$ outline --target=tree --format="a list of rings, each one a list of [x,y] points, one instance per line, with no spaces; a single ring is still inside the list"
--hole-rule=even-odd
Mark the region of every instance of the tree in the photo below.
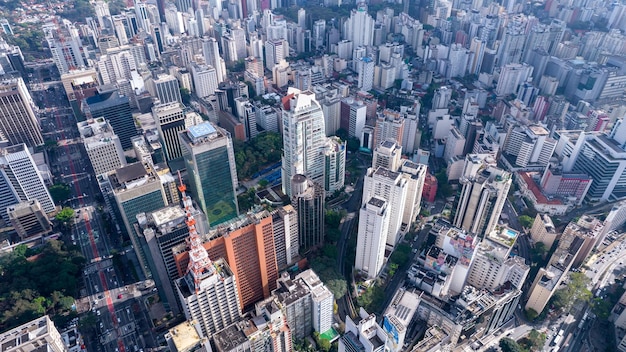
[[[187,88],[181,87],[180,90],[181,97],[183,104],[188,105],[190,105],[189,104],[191,100],[191,94],[189,90]]]
[[[399,267],[402,267],[408,263],[410,258],[411,248],[408,244],[400,243],[394,250],[390,257],[389,262],[395,264]]]
[[[534,222],[534,219],[527,215],[520,215],[518,219],[519,223],[525,228],[531,228]]]
[[[548,251],[545,244],[541,242],[536,242],[532,250],[532,259],[534,263],[542,263]]]
[[[346,280],[340,279],[330,279],[332,280],[328,280],[325,284],[327,287],[333,294],[336,300],[337,299],[342,297],[346,294],[347,290],[347,284]]]
[[[539,351],[544,345],[545,341],[547,337],[545,333],[540,332],[534,329],[532,329],[529,333],[527,337],[530,346],[529,346],[531,350],[535,351]]]
[[[530,308],[525,311],[526,317],[527,319],[531,321],[535,320],[538,316],[539,315],[534,309]]]
[[[592,312],[601,320],[607,320],[610,314],[613,304],[609,299],[603,299],[599,297],[593,299],[591,303]]]
[[[64,207],[55,217],[56,221],[57,221],[65,227],[67,227],[74,217],[74,211],[72,208],[68,207]]]
[[[357,299],[357,304],[360,306],[365,308],[365,310],[371,313],[379,312],[383,308],[382,305],[384,301],[385,296],[385,292],[383,288],[377,285],[374,285],[367,288]]]
[[[499,345],[502,351],[505,352],[524,352],[523,348],[514,340],[507,337],[500,339]]]
[[[554,306],[559,309],[563,309],[565,311],[569,311],[575,303],[580,301],[587,302],[591,299],[592,293],[587,289],[587,285],[590,279],[582,273],[571,273],[569,281],[564,289],[557,290],[553,298]]]
[[[437,192],[439,196],[445,198],[450,197],[453,193],[452,187],[450,185],[447,176],[447,169],[443,167],[435,176],[437,180]]]
[[[63,183],[56,183],[54,184],[48,188],[48,190],[55,203],[62,203],[64,202],[70,197],[71,193],[70,189],[68,185]]]

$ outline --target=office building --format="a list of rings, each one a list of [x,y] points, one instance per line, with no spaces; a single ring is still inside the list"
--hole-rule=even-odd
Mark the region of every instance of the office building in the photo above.
[[[156,78],[151,80],[147,86],[152,96],[158,99],[160,104],[182,103],[179,84],[177,78],[169,74],[158,74]]]
[[[363,127],[365,126],[367,109],[363,102],[350,97],[342,100],[340,104],[340,128],[344,129],[349,134],[347,136],[361,138]]]
[[[0,139],[6,140],[12,145],[23,143],[30,148],[38,146],[44,143],[39,123],[37,118],[33,109],[34,103],[26,86],[22,77],[3,79],[0,83]]]
[[[1,211],[6,222],[6,207],[21,201],[27,201],[35,199],[40,203],[41,207],[46,213],[52,213],[55,209],[55,204],[49,192],[30,152],[25,144],[18,144],[4,148],[0,148],[0,184],[0,190],[4,189],[3,197],[6,193],[7,197],[0,200],[2,207]]]
[[[390,346],[391,342],[387,333],[376,321],[376,315],[367,313],[362,307],[359,313],[361,319],[358,323],[353,321],[349,316],[346,316],[346,326],[344,335],[339,339],[338,350],[340,352],[365,351],[366,352],[381,352],[391,350]]]
[[[386,240],[390,225],[390,204],[384,199],[376,196],[372,196],[362,205],[359,216],[357,242],[355,264],[355,269],[368,278],[376,278],[380,272],[384,263],[384,257]]]
[[[276,258],[278,270],[282,270],[295,263],[299,257],[299,249],[298,216],[293,205],[286,205],[277,209],[272,212],[272,221],[274,237],[274,242],[276,253]]]
[[[343,189],[345,181],[345,167],[347,144],[346,140],[342,142],[338,137],[328,137],[323,152],[325,160],[324,187],[327,195],[330,195]]]
[[[167,199],[160,180],[153,166],[145,163],[137,162],[118,169],[104,177],[101,187],[106,199],[110,189],[111,195],[115,201],[117,213],[121,216],[125,230],[130,238],[142,269],[146,277],[151,278],[152,276],[148,263],[148,259],[137,233],[134,225],[137,221],[137,215],[143,212],[151,212],[162,208],[167,205]]]
[[[83,111],[87,117],[96,119],[102,117],[108,122],[119,137],[122,147],[125,150],[132,148],[131,138],[137,135],[137,130],[132,116],[129,98],[116,91],[102,92],[84,100],[83,105]]]
[[[207,216],[210,225],[214,226],[233,219],[239,215],[236,193],[238,182],[231,136],[228,132],[208,122],[204,122],[179,133],[180,142],[190,184],[191,193],[201,209]]]
[[[181,158],[183,154],[178,136],[179,132],[184,131],[187,126],[185,113],[182,108],[182,104],[176,102],[174,103],[157,105],[152,107],[152,114],[165,149],[166,160],[169,161],[175,160]]]
[[[24,201],[5,208],[11,225],[15,230],[20,239],[24,240],[31,237],[40,236],[47,234],[52,230],[52,224],[46,215],[37,199],[31,199],[33,200]]]
[[[321,152],[326,143],[324,114],[312,91],[300,91],[294,88],[289,88],[287,97],[283,98],[282,109],[283,142],[282,173],[282,184],[283,192],[288,196],[292,197],[291,182],[292,177],[297,174],[304,175],[320,185],[324,185],[324,156]]]
[[[91,119],[77,123],[78,128],[86,151],[90,160],[95,175],[109,172],[127,165],[126,160],[119,137],[114,132],[109,123],[102,118]]]
[[[292,204],[298,216],[299,245],[301,250],[307,250],[313,247],[322,246],[324,239],[324,208],[325,194],[322,186],[314,182],[302,174],[297,174],[292,177],[291,185],[292,195]]]
[[[186,223],[186,211],[176,202],[152,212],[138,214],[135,229],[142,239],[141,244],[152,259],[148,261],[156,285],[159,290],[166,310],[170,310],[175,316],[182,312],[175,286],[175,281],[180,277],[172,249],[180,245],[185,245],[185,241],[189,236],[189,230]],[[195,209],[189,209],[196,222],[196,229],[202,233],[206,232],[209,228],[203,213]]]
[[[215,261],[210,261],[206,268],[199,276],[193,275],[191,270],[183,277],[176,281],[176,286],[187,320],[196,320],[201,329],[203,337],[210,337],[215,333],[240,319],[241,313],[235,277],[224,259],[219,259]],[[204,250],[205,258],[209,258]]]
[[[0,346],[2,346],[2,351],[10,352],[27,351],[38,351],[42,350],[50,352],[68,352],[67,348],[64,344],[61,336],[54,324],[50,319],[48,315],[44,316],[4,332],[0,333]]]
[[[368,168],[364,180],[363,190],[362,207],[372,197],[376,196],[386,201],[389,214],[389,220],[388,231],[384,239],[389,246],[394,247],[399,239],[402,231],[402,220],[407,199],[407,193],[409,190],[408,180],[404,178],[400,172],[396,172],[380,167],[376,169]]]
[[[265,61],[265,66],[267,70],[273,71],[275,66],[279,64],[288,57],[289,51],[289,43],[284,39],[276,39],[272,40],[266,40]]]
[[[465,163],[465,169],[462,176],[459,181],[461,185],[461,192],[458,198],[458,202],[453,224],[481,237],[493,231],[499,220],[512,181],[510,173],[492,166],[473,168],[483,162],[475,162],[469,154]]]
[[[206,98],[214,94],[218,87],[219,81],[217,71],[214,67],[207,65],[200,65],[193,63],[190,65],[191,71],[191,75],[193,80],[193,84],[194,88],[193,91],[196,96],[200,98]]]
[[[187,264],[185,268],[178,266],[181,278],[176,281],[176,287],[187,321],[197,321],[204,337],[209,337],[216,332],[239,320],[241,316],[240,296],[237,291],[237,281],[228,264],[221,258],[216,261],[211,260],[207,251],[204,246],[195,226],[196,222],[194,217],[191,213],[192,203],[191,198],[186,195],[186,186],[182,184],[178,187],[182,194],[186,215],[186,223],[189,234],[188,241]]]
[[[211,257],[219,257],[225,260],[237,281],[237,292],[241,309],[247,311],[258,301],[270,296],[271,291],[275,288],[278,275],[273,229],[272,216],[268,211],[258,211],[253,213],[248,213],[230,221],[227,226],[219,226],[215,227],[200,236],[204,248]],[[182,268],[187,267],[189,260],[189,253],[184,244],[173,248],[174,259],[180,275]]]

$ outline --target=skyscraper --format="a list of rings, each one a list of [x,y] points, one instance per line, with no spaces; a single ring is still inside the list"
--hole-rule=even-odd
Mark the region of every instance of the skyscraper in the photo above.
[[[210,257],[223,258],[226,262],[237,280],[237,291],[242,309],[247,311],[258,301],[270,296],[271,292],[276,286],[278,275],[273,229],[272,216],[268,211],[262,210],[254,213],[244,214],[228,223],[229,227],[223,226],[212,227],[207,233],[200,236],[204,247],[208,252]],[[177,268],[186,268],[189,260],[189,253],[184,245],[180,245],[172,249]]]
[[[187,218],[186,222],[188,227],[189,233],[188,245],[189,249],[188,255],[189,259],[185,275],[176,281],[176,286],[187,320],[193,320],[197,321],[201,329],[203,336],[207,337],[235,322],[241,318],[241,310],[235,277],[224,259],[219,259],[214,262],[210,259],[207,251],[203,246],[199,235],[195,227],[195,219],[191,214],[192,200],[185,194],[185,186],[181,184],[179,188],[183,196]]]
[[[287,96],[283,98],[282,109],[284,151],[282,161],[282,187],[285,194],[291,197],[291,178],[298,173],[304,175],[320,185],[324,185],[324,156],[321,152],[326,140],[324,115],[320,105],[311,91],[300,91],[290,87]]]
[[[128,97],[121,94],[116,90],[108,92],[104,92],[88,98],[83,101],[83,110],[88,117],[95,118],[103,117],[108,122],[119,137],[123,149],[128,149],[132,148],[131,138],[135,136],[137,133],[130,106],[130,102]]]
[[[358,233],[355,263],[355,269],[361,272],[369,278],[376,278],[381,271],[384,260],[385,244],[390,222],[390,211],[387,201],[379,197],[373,196],[368,199],[362,206],[360,212],[358,226]]]
[[[107,176],[107,186],[111,191],[127,232],[130,238],[142,269],[146,277],[152,277],[148,263],[148,259],[139,238],[134,225],[137,221],[137,215],[143,212],[150,212],[163,208],[167,203],[167,199],[160,180],[155,170],[150,164],[138,162],[116,170]]]
[[[157,126],[162,141],[165,148],[166,160],[171,161],[182,157],[181,143],[178,137],[179,132],[184,131],[186,126],[185,121],[185,114],[182,108],[182,104],[176,102],[174,103],[157,105],[152,108],[152,114]]]
[[[163,104],[176,103],[174,102],[182,103],[179,84],[177,79],[173,76],[168,74],[160,74],[150,82],[152,83],[148,85],[150,92],[154,97],[158,98],[160,103]]]
[[[45,212],[48,213],[55,211],[55,205],[53,200],[28,149],[25,144],[19,144],[4,148],[0,148],[0,183],[7,183],[4,185],[0,185],[0,189],[11,189],[12,197],[8,192],[9,198],[0,200],[3,203],[13,200],[20,201],[26,201],[34,199],[38,200]],[[3,209],[0,210],[5,218],[6,214],[6,207],[13,204],[2,204]]]
[[[366,118],[367,108],[362,101],[350,97],[342,100],[340,107],[340,127],[346,131],[350,137],[360,138],[366,122]]]
[[[292,193],[292,203],[298,216],[298,220],[299,244],[301,249],[308,249],[312,247],[322,245],[324,238],[324,205],[325,195],[321,185],[317,184],[301,174],[297,174],[292,177],[291,187]]]
[[[112,171],[126,165],[126,160],[119,138],[114,132],[108,122],[101,118],[79,122],[77,126],[94,171],[95,176]]]
[[[23,143],[28,147],[32,148],[43,144],[43,139],[38,121],[35,115],[33,108],[34,104],[22,77],[3,79],[0,83],[0,139],[7,139],[11,145]]]
[[[388,232],[385,236],[386,245],[387,244],[393,247],[397,243],[402,226],[402,221],[405,205],[407,198],[408,186],[407,179],[403,178],[401,173],[392,171],[381,167],[376,169],[370,168],[367,171],[364,179],[362,205],[365,206],[365,202],[375,196],[386,201],[386,206],[389,218]]]
[[[187,169],[192,195],[203,211],[207,216],[210,225],[213,226],[230,220],[238,216],[239,212],[236,194],[238,183],[232,141],[230,134],[224,130],[209,123],[205,122],[189,128],[185,131],[179,133],[179,137],[183,155]]]
[[[486,166],[481,161],[474,159],[472,155],[467,155],[463,173],[459,181],[462,187],[459,197],[453,224],[454,225],[481,237],[493,230],[497,224],[512,181],[510,173],[492,166]]]
[[[359,2],[356,9],[352,10],[351,15],[345,23],[344,26],[344,38],[353,42],[353,47],[364,46],[371,46],[373,42],[373,33],[375,21],[368,13],[368,5],[364,2]]]
[[[189,66],[191,66],[191,75],[193,79],[194,92],[197,97],[201,98],[205,98],[209,96],[214,94],[216,89],[218,88],[218,77],[216,69],[214,67],[207,65],[200,65],[193,63]]]
[[[371,57],[366,56],[358,59],[357,64],[357,69],[358,77],[357,86],[360,90],[364,91],[368,91],[372,89],[374,81],[374,68],[375,64]]]
[[[328,137],[325,147],[323,151],[325,159],[325,169],[324,188],[329,196],[331,194],[344,188],[345,181],[345,164],[347,145],[346,141],[342,141],[337,137]]]

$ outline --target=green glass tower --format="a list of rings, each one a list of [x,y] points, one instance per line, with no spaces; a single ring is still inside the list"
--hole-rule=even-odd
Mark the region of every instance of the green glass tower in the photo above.
[[[207,122],[190,127],[179,133],[180,142],[188,174],[192,197],[198,204],[207,217],[210,227],[233,219],[239,215],[236,193],[238,182],[231,136],[228,132]]]

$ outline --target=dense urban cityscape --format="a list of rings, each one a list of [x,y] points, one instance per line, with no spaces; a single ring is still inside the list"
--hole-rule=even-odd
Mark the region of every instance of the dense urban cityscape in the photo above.
[[[622,0],[355,0],[296,0],[16,0],[0,2],[0,351],[105,352],[191,351],[260,352],[626,351],[626,3]]]

